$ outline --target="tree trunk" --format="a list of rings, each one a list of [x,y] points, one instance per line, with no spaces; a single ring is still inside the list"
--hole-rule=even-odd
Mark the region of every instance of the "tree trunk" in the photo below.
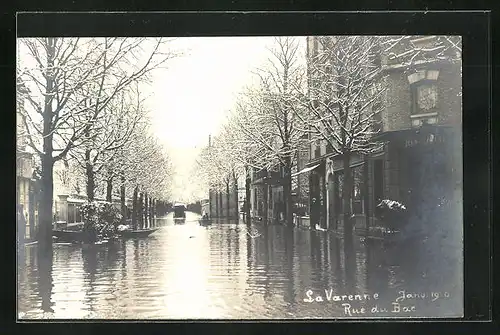
[[[85,171],[86,173],[86,185],[87,197],[89,202],[93,201],[95,197],[95,177],[94,173],[93,166],[90,162],[90,149],[86,149],[85,153],[86,167]]]
[[[138,202],[138,187],[137,185],[134,189],[133,195],[132,218],[132,224],[133,230],[137,230],[138,224],[138,211],[139,207]]]
[[[229,220],[230,216],[231,218],[230,213],[230,194],[229,177],[228,180],[226,183],[226,216]]]
[[[150,228],[151,221],[150,220],[150,199],[147,193],[145,193],[145,199],[144,197],[145,203],[145,226],[146,228]]]
[[[235,204],[235,211],[234,216],[237,223],[238,223],[239,219],[239,206],[238,187],[238,182],[236,176],[235,177],[233,173],[234,190]]]
[[[143,228],[148,228],[148,198],[147,193],[144,193],[143,200],[143,204],[144,208],[143,213]]]
[[[106,201],[112,203],[113,199],[112,198],[113,182],[113,178],[111,177],[110,176],[106,182]]]
[[[364,159],[363,176],[363,200],[364,204],[365,226],[365,231],[367,236],[369,234],[368,233],[370,225],[370,217],[371,207],[369,203],[369,194],[368,190],[369,176],[369,161],[367,157],[365,155]]]
[[[120,190],[120,198],[121,208],[122,220],[122,224],[125,224],[127,216],[126,197],[125,178],[122,171]]]
[[[250,207],[251,201],[251,188],[250,190],[251,182],[250,170],[247,166],[246,169],[245,190],[245,211],[246,221],[247,225],[250,225],[251,221]]]
[[[347,239],[351,239],[353,235],[353,226],[351,216],[351,207],[352,187],[353,183],[352,178],[352,171],[350,165],[350,152],[345,152],[343,156],[343,161],[344,181],[342,193],[343,201],[344,230],[344,237]]]
[[[155,213],[155,208],[156,200],[152,198],[150,198],[150,215],[152,227],[154,227],[156,226]]]
[[[42,158],[41,195],[40,201],[39,216],[38,245],[39,251],[50,253],[52,249],[52,229],[53,219],[52,215],[53,193],[53,163],[52,154],[50,151],[50,157],[47,152]],[[52,147],[52,143],[50,143],[50,147]]]
[[[45,255],[52,260],[52,215],[53,193],[53,169],[54,161],[52,157],[53,151],[53,134],[52,130],[53,122],[53,109],[52,98],[54,86],[54,79],[52,71],[47,71],[46,76],[46,92],[43,113],[43,152],[41,156],[41,194],[39,214],[38,249],[40,253]],[[52,69],[54,65],[55,51],[55,39],[49,38],[47,45],[47,62],[48,68]]]
[[[138,205],[139,219],[139,225],[140,229],[143,229],[144,225],[144,209],[143,196],[143,192],[140,192],[139,197]]]
[[[264,187],[263,198],[264,196],[263,202],[264,202],[263,206],[264,206],[263,210],[263,214],[264,218],[263,219],[263,223],[267,225],[268,221],[268,205],[269,207],[268,200],[269,187],[267,181],[267,179],[264,183]]]
[[[284,214],[287,226],[293,227],[293,208],[292,189],[291,191],[292,184],[291,169],[291,165],[286,164],[289,166],[285,166],[284,173],[283,195],[284,199]]]
[[[215,217],[219,218],[219,202],[218,193],[219,192],[215,191],[212,193],[214,194],[215,202]]]
[[[220,217],[224,217],[223,209],[223,205],[222,198],[223,200],[222,192],[220,192],[218,193],[219,199],[219,207],[220,211],[219,213]]]

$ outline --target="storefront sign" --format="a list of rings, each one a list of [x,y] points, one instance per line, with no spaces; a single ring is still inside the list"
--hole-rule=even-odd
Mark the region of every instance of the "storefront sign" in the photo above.
[[[428,134],[428,135],[422,138],[417,138],[407,139],[405,142],[405,148],[416,147],[414,146],[421,145],[429,145],[433,143],[439,142],[443,142],[443,137],[439,135],[432,134]]]

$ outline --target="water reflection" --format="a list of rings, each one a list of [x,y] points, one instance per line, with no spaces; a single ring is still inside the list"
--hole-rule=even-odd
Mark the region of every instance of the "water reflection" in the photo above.
[[[384,303],[388,303],[397,296],[399,290],[417,291],[442,290],[454,291],[455,301],[449,305],[419,305],[422,315],[435,315],[444,309],[446,313],[459,313],[461,306],[461,287],[458,283],[461,263],[453,259],[439,260],[422,246],[388,246],[374,241],[345,240],[324,232],[306,231],[279,226],[248,226],[234,222],[219,220],[208,226],[199,226],[196,214],[188,213],[185,223],[177,226],[170,216],[155,225],[163,227],[148,238],[121,240],[109,246],[83,249],[79,246],[55,245],[53,257],[38,255],[35,247],[27,247],[20,255],[19,273],[18,306],[25,318],[126,318],[137,319],[202,318],[317,318],[345,317],[344,310],[339,303],[304,302],[308,289],[319,293],[331,290],[337,294],[379,294]]]
[[[52,264],[53,258],[51,252],[37,252],[37,263],[38,275],[37,273],[38,283],[39,295],[41,302],[41,308],[43,312],[48,313],[52,313],[54,312],[52,308],[53,304],[51,300],[52,292]]]

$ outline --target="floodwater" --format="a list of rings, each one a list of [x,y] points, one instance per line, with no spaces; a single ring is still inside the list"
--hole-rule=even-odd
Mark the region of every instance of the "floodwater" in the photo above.
[[[200,226],[195,213],[188,213],[185,224],[175,224],[171,215],[157,221],[161,228],[147,238],[123,240],[111,245],[85,249],[77,245],[54,245],[53,260],[37,257],[37,246],[27,246],[19,256],[18,277],[18,315],[20,319],[279,319],[323,318],[428,317],[463,316],[461,251],[448,248],[442,244],[429,250],[429,242],[412,245],[384,245],[379,241],[356,239],[350,244],[330,233],[281,227],[256,225],[249,228],[243,223],[220,221],[206,227]]]

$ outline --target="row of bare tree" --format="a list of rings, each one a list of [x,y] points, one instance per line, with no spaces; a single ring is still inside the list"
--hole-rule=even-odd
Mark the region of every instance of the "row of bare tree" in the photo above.
[[[249,87],[241,94],[220,133],[213,139],[210,147],[205,148],[200,157],[201,172],[211,189],[226,192],[231,181],[234,185],[239,176],[246,176],[246,198],[248,203],[250,199],[250,176],[253,170],[280,170],[283,189],[285,222],[293,226],[292,175],[297,169],[299,149],[315,144],[323,143],[343,161],[344,180],[342,190],[343,210],[346,234],[353,234],[350,223],[353,176],[350,161],[353,154],[367,155],[379,149],[382,144],[372,139],[380,130],[381,114],[387,103],[386,89],[387,85],[382,59],[397,60],[400,65],[409,66],[417,61],[425,61],[428,56],[434,60],[460,57],[460,37],[437,37],[432,48],[422,47],[412,43],[413,38],[409,36],[328,36],[303,39],[296,37],[277,37],[270,49],[270,58],[264,67],[255,71],[256,85]],[[246,205],[246,217],[250,219],[250,208]]]
[[[105,184],[106,200],[111,201],[115,185],[119,185],[123,211],[125,211],[125,198],[139,192],[147,192],[147,200],[165,198],[170,169],[166,152],[151,133],[141,88],[150,80],[152,71],[159,68],[177,54],[168,49],[167,40],[160,38],[52,38],[26,38],[18,40],[18,52],[17,85],[28,103],[20,111],[25,136],[28,144],[39,159],[40,196],[38,241],[42,249],[51,247],[54,164],[60,160],[65,163],[77,192],[84,183],[89,202],[94,200],[99,186]]]

